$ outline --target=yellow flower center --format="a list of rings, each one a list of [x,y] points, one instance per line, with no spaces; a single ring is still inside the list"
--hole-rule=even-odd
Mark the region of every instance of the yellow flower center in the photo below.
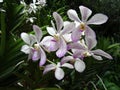
[[[55,34],[54,37],[57,42],[59,39],[59,34]]]
[[[80,30],[84,31],[85,29],[85,23],[81,22],[83,23],[80,23]]]
[[[86,52],[83,53],[84,57],[91,56],[91,54],[90,53],[86,51]]]
[[[35,50],[39,50],[39,44],[34,44],[34,48]]]

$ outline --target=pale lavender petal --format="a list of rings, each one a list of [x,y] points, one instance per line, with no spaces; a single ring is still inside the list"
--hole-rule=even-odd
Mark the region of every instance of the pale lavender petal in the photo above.
[[[79,43],[76,42],[68,44],[67,48],[69,49],[67,50],[71,49],[75,49],[86,50],[86,48],[82,45]]]
[[[52,27],[47,27],[47,31],[50,35],[54,36],[56,34],[56,30]]]
[[[22,39],[25,43],[30,45],[30,36],[26,33],[22,32],[24,33],[21,33],[21,37]]]
[[[71,33],[67,34],[64,34],[63,37],[64,39],[67,43],[72,42],[71,35]]]
[[[30,46],[26,45],[23,45],[21,49],[21,51],[25,53],[25,54],[29,54],[31,50],[29,49],[31,49]]]
[[[99,55],[105,57],[109,59],[114,59],[111,57],[112,56],[102,50],[98,49],[96,50],[90,51],[96,55]]]
[[[46,62],[46,55],[42,48],[40,46],[40,57],[41,55],[40,59],[39,66],[43,66]]]
[[[31,47],[36,41],[35,35],[30,34],[30,39]]]
[[[63,26],[65,26],[71,23],[70,21],[64,21],[63,24]]]
[[[50,71],[55,69],[56,68],[54,64],[48,64],[50,65],[46,65],[44,70],[43,73],[44,74],[45,74]]]
[[[37,25],[33,25],[33,30],[34,30],[37,41],[40,42],[40,41],[42,37],[42,31]]]
[[[28,60],[32,59],[32,58],[34,51],[35,50],[31,49],[29,55],[28,56]]]
[[[80,20],[76,11],[72,9],[68,10],[67,14],[70,19],[74,21],[81,22],[81,20]]]
[[[56,68],[55,72],[55,76],[57,80],[60,80],[64,78],[64,71],[60,68]]]
[[[74,64],[75,70],[79,72],[83,72],[84,71],[86,66],[84,62],[81,60],[76,60]]]
[[[34,50],[32,56],[32,60],[34,61],[38,61],[36,60],[40,59],[40,51],[38,50]]]
[[[80,50],[82,49],[78,50],[75,50],[73,54],[73,57],[76,58],[83,58],[84,57],[83,53],[84,55],[85,50]]]
[[[59,48],[56,53],[56,54],[58,57],[62,57],[66,54],[67,50],[67,46],[66,43],[63,38],[58,38],[60,39],[58,43],[59,44]]]
[[[92,24],[99,25],[105,23],[108,19],[108,17],[106,15],[102,14],[95,14],[91,19],[87,21],[87,24]]]
[[[67,57],[63,57],[61,60],[61,64],[63,64],[74,59],[72,56],[65,56]]]
[[[63,21],[60,15],[56,12],[54,12],[53,15],[54,19],[55,19],[58,32],[62,29],[63,25]]]
[[[46,36],[46,38],[45,36],[41,42],[42,46],[48,50],[49,51],[56,51],[58,48],[58,44],[55,39],[51,36]]]
[[[76,41],[80,40],[82,33],[82,32],[78,26],[75,30],[74,29],[71,35],[72,41],[74,42],[78,42]]]
[[[89,50],[93,49],[96,45],[97,44],[97,40],[95,38],[91,37],[85,37],[85,39],[87,46]]]
[[[96,35],[94,31],[88,26],[86,26],[85,35],[87,37],[97,38],[96,37]]]
[[[83,23],[84,22],[86,22],[89,17],[92,13],[92,11],[88,8],[84,6],[79,6],[79,7],[81,14]]]
[[[75,23],[71,23],[65,26],[64,27],[62,31],[61,32],[62,35],[70,33],[73,29],[74,31],[75,25]]]
[[[64,63],[63,65],[62,63],[62,67],[66,67],[70,69],[73,69],[74,68],[73,65],[68,63]]]
[[[101,56],[95,55],[93,53],[92,57],[95,59],[99,60],[103,60]]]

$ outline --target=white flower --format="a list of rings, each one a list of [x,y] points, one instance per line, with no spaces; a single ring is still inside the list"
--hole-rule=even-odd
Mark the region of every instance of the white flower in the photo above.
[[[63,69],[60,67],[66,67],[70,69],[71,69],[75,68],[70,64],[68,63],[60,64],[60,62],[58,62],[56,66],[56,64],[52,64],[46,65],[45,69],[44,70],[43,74],[45,74],[50,71],[53,70],[55,70],[55,77],[58,81],[59,80],[63,79],[65,74],[64,73]]]

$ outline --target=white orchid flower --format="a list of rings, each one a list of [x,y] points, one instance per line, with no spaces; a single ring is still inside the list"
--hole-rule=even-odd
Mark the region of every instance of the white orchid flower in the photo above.
[[[88,36],[94,36],[92,37],[96,38],[95,32],[87,25],[91,25],[89,24],[99,25],[105,23],[108,19],[108,17],[106,15],[99,13],[96,14],[89,19],[90,15],[91,17],[92,11],[90,9],[84,6],[79,6],[80,12],[82,17],[81,20],[80,20],[76,11],[72,9],[68,10],[67,15],[68,13],[69,18],[75,22],[76,24],[77,29],[73,31],[72,36],[72,40],[74,41],[78,41],[80,38],[82,34]]]
[[[71,23],[64,26],[63,23],[63,21],[60,15],[56,12],[55,13],[54,11],[53,16],[56,22],[56,29],[54,24],[52,21],[52,26],[54,27],[47,27],[47,32],[52,36],[48,36],[43,39],[44,44],[43,42],[43,44],[48,47],[50,51],[56,51],[57,50],[56,54],[58,57],[62,57],[66,54],[67,50],[67,43],[65,39],[65,35],[68,35],[74,28],[74,23]],[[69,36],[68,38],[70,38]]]
[[[60,64],[60,62],[58,62],[56,66],[56,64],[52,64],[46,65],[44,70],[43,73],[44,74],[45,74],[50,71],[53,70],[55,70],[55,78],[58,80],[60,80],[64,78],[64,74],[65,75],[63,70],[62,67],[67,67],[65,68],[73,69],[74,68],[73,65],[72,65],[68,63]]]

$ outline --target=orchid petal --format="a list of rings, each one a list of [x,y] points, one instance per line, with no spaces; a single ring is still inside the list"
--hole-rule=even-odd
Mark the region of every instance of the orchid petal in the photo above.
[[[56,51],[58,48],[58,44],[52,36],[48,36],[44,37],[42,41],[41,42],[41,43],[43,46],[44,47],[49,51]]]
[[[68,63],[64,63],[63,65],[62,63],[62,67],[66,67],[70,69],[73,69],[74,68],[73,65]]]
[[[63,25],[63,21],[60,15],[56,12],[55,13],[54,11],[53,16],[56,22],[58,32],[62,29]]]
[[[56,30],[52,27],[47,27],[47,31],[50,35],[54,36],[56,34]]]
[[[83,58],[84,57],[83,54],[85,51],[86,50],[75,50],[73,54],[73,57],[76,58]]]
[[[40,59],[39,66],[43,66],[46,62],[46,55],[42,48],[40,46],[40,57],[41,55]]]
[[[32,59],[32,58],[34,51],[33,49],[30,49],[30,52],[28,56],[28,60]]]
[[[79,43],[76,42],[68,44],[68,49],[75,49],[86,50],[86,48],[82,45]]]
[[[40,59],[40,51],[38,50],[34,50],[33,52],[32,59],[34,61],[38,61],[36,60]]]
[[[57,80],[59,80],[63,79],[64,75],[64,71],[60,68],[56,68],[55,72],[55,76]]]
[[[93,53],[92,57],[95,59],[99,60],[103,60],[101,56],[95,55]]]
[[[63,27],[64,26],[68,25],[72,22],[68,21],[64,21],[63,23]]]
[[[96,50],[90,51],[96,55],[100,55],[109,59],[114,59],[111,57],[112,56],[102,50],[98,49]]]
[[[30,36],[26,33],[22,32],[24,33],[21,33],[21,37],[25,43],[30,45]]]
[[[29,54],[30,52],[30,48],[31,50],[30,46],[26,45],[23,45],[21,49],[21,51],[25,53],[25,54]]]
[[[76,41],[80,40],[82,33],[83,32],[81,32],[79,27],[78,27],[74,30],[73,31],[71,35],[72,41],[74,42],[78,42]]]
[[[81,72],[83,72],[84,71],[86,66],[85,67],[85,63],[81,60],[76,60],[74,64],[76,71]]]
[[[31,45],[32,46],[36,41],[35,35],[30,34],[30,38],[31,42],[30,41]]]
[[[66,42],[72,42],[71,36],[71,32],[70,34],[64,34],[63,37]]]
[[[108,19],[108,17],[106,15],[102,14],[95,14],[91,19],[87,21],[87,24],[91,24],[98,25],[105,23]]]
[[[68,10],[67,14],[70,19],[74,21],[81,22],[81,20],[80,20],[76,11],[72,9]]]
[[[96,35],[94,31],[88,26],[86,26],[85,35],[87,37],[97,38],[96,37]]]
[[[63,38],[60,38],[59,43],[58,41],[59,45],[59,48],[56,53],[56,54],[58,57],[62,57],[66,54],[67,50],[67,46],[66,43]]]
[[[92,13],[92,11],[88,8],[84,6],[80,6],[79,8],[81,13],[83,23],[84,22],[86,22],[89,17]]]
[[[91,37],[85,37],[85,39],[87,46],[89,50],[93,49],[96,45],[97,44],[97,40],[95,38]]]
[[[50,71],[55,69],[56,68],[54,64],[49,64],[51,65],[46,65],[44,70],[43,73],[44,74],[45,74]]]
[[[37,41],[40,42],[40,41],[42,37],[42,32],[40,28],[36,25],[33,25],[33,27]]]
[[[75,28],[75,24],[73,23],[71,23],[65,26],[64,27],[62,31],[61,32],[62,35],[69,33]]]
[[[61,64],[63,64],[74,59],[72,56],[65,56],[67,57],[63,57],[61,60]]]

